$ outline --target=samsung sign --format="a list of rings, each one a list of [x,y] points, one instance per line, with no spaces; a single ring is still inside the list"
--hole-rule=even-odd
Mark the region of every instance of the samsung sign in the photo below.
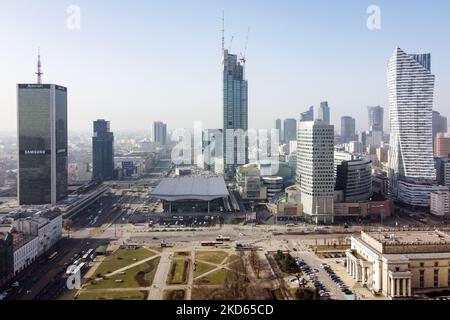
[[[21,150],[20,153],[22,155],[47,155],[51,154],[51,151],[49,150]]]

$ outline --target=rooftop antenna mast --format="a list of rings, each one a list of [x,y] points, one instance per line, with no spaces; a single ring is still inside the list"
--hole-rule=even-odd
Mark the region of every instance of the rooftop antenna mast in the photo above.
[[[247,63],[246,62],[246,53],[248,44],[250,29],[250,27],[248,27],[245,43],[244,49],[243,53],[239,54],[241,55],[240,59],[243,64]]]
[[[225,49],[225,22],[224,9],[222,12],[222,51],[226,50]]]
[[[37,71],[36,73],[37,77],[37,84],[42,84],[42,76],[43,74],[41,70],[41,65],[40,52],[40,48],[38,48],[38,54]]]

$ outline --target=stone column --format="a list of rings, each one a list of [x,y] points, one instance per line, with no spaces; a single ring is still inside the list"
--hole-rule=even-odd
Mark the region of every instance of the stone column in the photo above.
[[[396,288],[395,293],[397,297],[400,296],[400,279],[395,279],[396,284],[395,282]]]
[[[408,292],[408,296],[411,297],[412,295],[412,286],[411,279],[407,279]]]
[[[392,278],[390,278],[391,286],[391,294],[390,294],[393,299],[395,296],[395,280]]]

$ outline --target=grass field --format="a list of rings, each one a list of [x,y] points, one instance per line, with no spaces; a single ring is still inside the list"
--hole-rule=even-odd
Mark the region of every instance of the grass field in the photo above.
[[[174,259],[172,262],[170,271],[168,276],[167,283],[170,284],[185,284],[187,281],[187,276],[189,264],[189,261],[185,259]]]
[[[185,296],[186,294],[184,290],[166,290],[164,293],[163,299],[166,300],[185,300]]]
[[[232,255],[227,258],[226,263],[233,263],[239,260],[240,258],[240,256],[235,254]]]
[[[96,270],[94,274],[97,278],[98,274],[102,276],[117,270],[144,259],[154,256],[155,254],[143,248],[135,249],[120,249],[116,251],[111,255],[105,258],[105,259]]]
[[[119,274],[109,277],[106,279],[99,280],[86,286],[87,289],[122,288],[128,288],[147,287],[151,285],[153,281],[160,259],[160,256],[154,259],[141,264],[125,271],[124,274]],[[121,280],[124,282],[117,283],[116,280]]]
[[[215,267],[215,266],[201,262],[197,261],[199,262],[196,262],[195,272],[194,273],[194,277],[197,277],[209,271],[214,269]]]
[[[174,256],[177,257],[189,257],[191,253],[190,252],[186,252],[182,251],[183,252],[175,252]]]
[[[226,252],[222,251],[197,251],[196,254],[196,260],[200,260],[211,263],[218,264],[222,263],[224,260],[228,255]]]
[[[206,285],[223,285],[225,284],[225,280],[229,271],[226,269],[221,269],[219,270],[211,273],[197,280],[196,281],[197,284]]]
[[[144,291],[122,291],[118,292],[116,291],[105,291],[103,292],[81,292],[76,298],[76,300],[144,300],[148,297],[148,292]]]

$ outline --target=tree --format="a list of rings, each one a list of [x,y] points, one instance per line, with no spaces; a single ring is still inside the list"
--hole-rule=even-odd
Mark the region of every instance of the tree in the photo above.
[[[252,249],[250,253],[249,259],[253,270],[254,271],[257,278],[258,279],[260,278],[260,274],[262,267],[263,267],[262,262],[258,256],[256,249]]]
[[[70,232],[71,228],[73,225],[73,221],[70,219],[64,219],[63,224],[64,229],[68,232],[68,235],[70,239]]]

